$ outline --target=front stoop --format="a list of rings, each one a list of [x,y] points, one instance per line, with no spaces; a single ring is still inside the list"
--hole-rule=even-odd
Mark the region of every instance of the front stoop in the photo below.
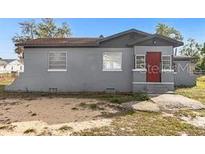
[[[168,93],[173,94],[174,92],[174,84],[156,83],[147,83],[143,84],[139,83],[141,84],[133,84],[133,92],[145,92],[149,94],[161,94]]]

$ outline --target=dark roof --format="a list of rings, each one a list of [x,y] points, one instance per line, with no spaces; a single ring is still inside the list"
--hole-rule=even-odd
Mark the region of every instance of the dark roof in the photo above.
[[[146,36],[150,36],[151,34],[141,31],[134,29],[130,29],[125,31],[109,36],[99,40],[99,42],[101,42],[112,39],[118,37],[119,37],[126,34],[130,33],[134,33],[132,32],[136,33]]]
[[[175,61],[190,61],[194,59],[193,57],[185,56],[174,56],[173,59]]]
[[[98,46],[97,40],[98,42],[99,38],[39,38],[37,39],[29,40],[25,42],[16,44],[18,46],[31,47],[29,46],[35,47],[35,46],[39,47],[44,46],[61,47],[59,46],[68,47],[86,47]]]
[[[6,65],[13,61],[17,60],[15,59],[0,59],[0,65]]]
[[[144,36],[144,38],[135,40],[135,41],[129,43],[128,45],[132,46],[140,42],[155,38],[159,38],[164,40],[173,44],[174,47],[177,47],[183,45],[183,42],[178,41],[167,37],[155,34],[151,34],[134,29],[129,29],[131,30],[124,31],[107,37],[101,38],[97,37],[99,38],[42,38],[25,41],[26,42],[16,44],[16,46],[33,47],[98,47],[100,43],[112,39],[131,33],[136,33]]]
[[[17,59],[0,59],[1,61],[5,61],[5,62],[9,63],[16,60]]]
[[[128,45],[132,46],[138,44],[136,43],[140,43],[151,39],[157,38],[162,39],[171,43],[173,43],[174,48],[175,47],[182,46],[184,43],[180,41],[178,41],[174,39],[160,35],[156,34],[152,34],[154,35],[150,35],[146,37],[139,39],[129,43]]]

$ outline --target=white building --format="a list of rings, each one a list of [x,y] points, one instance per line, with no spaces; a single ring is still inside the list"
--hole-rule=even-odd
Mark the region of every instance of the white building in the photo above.
[[[0,73],[19,73],[24,71],[24,66],[22,62],[19,61],[21,60],[13,59],[0,59]]]

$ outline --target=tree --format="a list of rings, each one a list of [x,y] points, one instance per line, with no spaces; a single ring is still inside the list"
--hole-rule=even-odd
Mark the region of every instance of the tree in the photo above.
[[[62,27],[57,29],[56,37],[63,38],[65,38],[71,36],[71,30],[69,26],[65,21],[63,24],[62,22]]]
[[[27,38],[28,39],[34,39],[36,35],[37,29],[36,30],[36,25],[34,20],[30,20],[32,21],[28,21],[20,23],[19,22],[20,26],[23,36]]]
[[[189,56],[195,59],[192,61],[196,63],[199,61],[200,58],[201,46],[201,45],[194,40],[194,39],[191,38],[187,40],[187,42],[183,47],[180,52],[181,52],[182,55]]]
[[[39,38],[65,38],[70,36],[71,34],[71,30],[68,24],[64,22],[61,26],[59,26],[55,23],[54,19],[50,18],[43,18],[40,23],[36,24],[35,20],[27,21],[18,24],[20,25],[21,33],[19,34],[15,34],[15,35],[12,39],[15,44],[21,43],[28,40]],[[24,49],[22,46],[17,46],[15,50],[15,51],[19,56],[21,58],[23,57],[23,53]]]
[[[175,39],[181,41],[183,40],[183,38],[180,32],[174,28],[167,25],[166,24],[158,23],[156,26],[156,34],[162,35],[168,37],[173,38],[171,39]]]
[[[203,71],[205,71],[205,44],[204,42],[202,49],[201,47],[201,52],[200,59],[197,65],[197,69],[199,69]]]
[[[36,37],[36,30],[37,32],[35,21],[33,20],[29,21],[27,21],[20,23],[19,23],[21,31],[21,34],[16,34],[12,39],[12,41],[16,44],[23,42],[30,39],[35,39]],[[15,49],[15,52],[19,55],[20,59],[23,55],[23,47],[21,46],[17,46]]]

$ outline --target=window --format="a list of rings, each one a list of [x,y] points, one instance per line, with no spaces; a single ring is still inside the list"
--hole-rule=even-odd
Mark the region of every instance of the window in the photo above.
[[[176,62],[172,64],[174,65],[173,66],[174,72],[178,72],[178,66]]]
[[[66,71],[67,69],[67,53],[65,52],[49,52],[48,57],[48,71]]]
[[[145,56],[143,55],[136,55],[135,58],[135,69],[145,69]]]
[[[121,71],[122,67],[122,52],[104,52],[103,55],[103,71]]]
[[[171,70],[171,56],[162,56],[162,69],[165,70]]]

